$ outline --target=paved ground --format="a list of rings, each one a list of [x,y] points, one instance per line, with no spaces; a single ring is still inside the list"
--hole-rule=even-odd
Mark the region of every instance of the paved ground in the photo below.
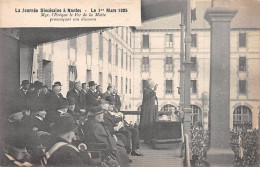
[[[137,156],[130,156],[130,160],[131,158],[133,161],[133,163],[131,163],[131,167],[181,167],[183,166],[182,159],[180,156],[181,152],[181,144],[179,143],[174,144],[173,148],[169,149],[154,149],[147,145],[142,142],[140,143],[141,147],[140,151],[145,155],[141,157]]]

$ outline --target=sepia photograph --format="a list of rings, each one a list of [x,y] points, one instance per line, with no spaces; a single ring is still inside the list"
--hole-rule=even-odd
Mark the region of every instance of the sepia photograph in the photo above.
[[[260,0],[78,0],[61,3],[57,0],[48,0],[48,4],[41,1],[23,0],[2,0],[0,4],[0,161],[0,167],[260,167]]]

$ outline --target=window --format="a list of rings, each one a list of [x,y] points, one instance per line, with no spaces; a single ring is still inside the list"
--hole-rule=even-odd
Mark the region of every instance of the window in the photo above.
[[[124,88],[123,83],[123,77],[121,77],[121,94],[123,94],[123,86]]]
[[[173,47],[173,34],[166,34],[166,48]]]
[[[172,71],[173,69],[173,58],[171,57],[166,57],[166,59],[165,63],[166,61],[165,66],[165,71]]]
[[[124,58],[123,57],[124,53],[123,55],[123,48],[121,51],[121,68],[123,68]]]
[[[191,34],[191,47],[197,47],[197,34]]]
[[[197,80],[191,80],[191,93],[197,93]]]
[[[77,45],[77,43],[76,38],[73,38],[69,40],[69,47],[76,49]]]
[[[129,59],[130,57],[129,62],[129,66],[131,72],[131,65],[132,67],[131,60],[131,54],[130,56]]]
[[[87,70],[87,76],[86,80],[87,78],[87,83],[92,80],[92,75],[91,70]]]
[[[148,81],[146,80],[142,80],[142,88],[143,90],[148,87]]]
[[[121,37],[124,41],[124,27],[121,27]]]
[[[149,71],[149,57],[143,57],[142,60],[142,71]]]
[[[143,35],[143,39],[142,46],[144,49],[148,49],[149,47],[149,35]]]
[[[172,94],[172,80],[166,80],[166,89],[165,93],[168,94]]]
[[[92,34],[88,34],[87,37],[87,53],[88,55],[92,55]]]
[[[141,109],[142,105],[140,105],[137,110],[137,111],[141,111]]]
[[[69,50],[68,53],[69,51],[68,59],[70,59],[72,61],[76,61],[76,51],[77,43],[76,38],[72,38],[74,39],[70,39],[68,42],[68,46]]]
[[[132,44],[132,32],[130,30],[130,44],[129,42],[131,48]]]
[[[252,128],[252,123],[251,125],[252,119],[252,112],[249,107],[245,106],[239,106],[237,107],[236,107],[233,113],[233,126],[236,126],[234,125],[243,123],[247,122],[250,123],[251,127],[248,128]]]
[[[102,72],[99,72],[99,86],[100,84],[102,88],[103,86],[103,76]]]
[[[99,35],[99,59],[102,60],[103,60],[103,37],[101,32]]]
[[[112,75],[110,74],[108,74],[108,85],[112,85]]]
[[[239,71],[246,71],[246,57],[239,57]]]
[[[115,86],[118,91],[118,76],[115,76]]]
[[[111,51],[112,45],[111,40],[109,40],[108,43],[108,62],[111,63],[112,61],[112,49]]]
[[[118,45],[116,45],[115,58],[115,63],[117,67],[118,65]]]
[[[129,79],[129,94],[133,93],[132,92],[131,87],[132,83],[131,85],[131,79]]]
[[[246,47],[246,42],[247,36],[246,38],[246,33],[239,33],[239,47]]]
[[[126,42],[128,45],[128,27],[126,27]]]
[[[239,80],[239,94],[246,94],[246,80]]]
[[[126,77],[125,88],[125,92],[127,95],[128,91],[128,79]]]
[[[191,71],[197,71],[197,58],[195,57],[191,57],[191,61],[192,63],[191,67]]]
[[[176,107],[170,104],[166,104],[168,105],[164,105],[161,109],[161,111],[169,111],[177,109]]]
[[[116,27],[116,32],[118,35],[118,27]]]
[[[202,123],[203,118],[202,117],[202,112],[201,108],[196,105],[191,105],[191,109],[192,113],[191,115],[192,121],[191,121],[193,124],[199,122],[197,123]]]
[[[128,54],[126,52],[126,71],[128,68]]]
[[[73,87],[75,81],[77,80],[77,67],[75,66],[71,66],[70,64],[69,69],[69,88],[70,90],[73,89],[74,85]]]

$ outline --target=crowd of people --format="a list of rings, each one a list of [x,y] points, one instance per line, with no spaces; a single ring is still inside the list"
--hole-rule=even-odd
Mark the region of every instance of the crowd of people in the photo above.
[[[102,87],[93,81],[86,83],[75,82],[72,90],[68,91],[66,97],[62,95],[61,90],[62,86],[61,82],[55,82],[50,89],[41,82],[37,81],[31,83],[27,80],[23,80],[19,90],[16,93],[16,101],[13,102],[13,109],[17,111],[8,116],[4,145],[1,149],[0,166],[130,166],[131,160],[128,155],[137,156],[144,156],[139,150],[139,130],[135,127],[125,121],[124,114],[120,111],[121,103],[120,98],[115,87],[109,85],[106,92],[102,94]]]

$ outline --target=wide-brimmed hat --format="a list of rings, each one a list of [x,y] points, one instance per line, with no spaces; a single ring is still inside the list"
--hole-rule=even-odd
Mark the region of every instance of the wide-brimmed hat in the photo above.
[[[102,107],[100,106],[93,106],[95,107],[91,107],[87,110],[90,116],[96,116],[100,114],[104,113],[104,111]]]
[[[66,133],[72,131],[77,128],[76,123],[75,125],[75,121],[74,119],[70,114],[66,113],[67,114],[62,114],[57,120],[53,127],[52,132],[53,134],[57,135]]]
[[[89,83],[89,87],[97,85],[95,82],[96,81],[90,81]]]

